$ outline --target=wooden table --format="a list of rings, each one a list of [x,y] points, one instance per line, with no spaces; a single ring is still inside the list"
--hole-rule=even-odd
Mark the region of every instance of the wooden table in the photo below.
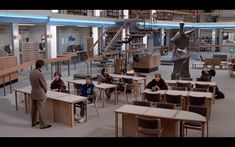
[[[180,80],[167,80],[165,81],[167,84],[174,85],[178,82],[183,83],[191,83],[192,86],[193,84],[193,86],[197,84],[199,84],[204,85],[202,84],[207,85],[207,84],[212,87],[213,87],[213,98],[212,96],[213,100],[212,98],[213,104],[215,101],[215,97],[216,85],[217,87],[216,82],[212,82],[200,81],[194,81]]]
[[[74,104],[80,102],[84,101],[85,102],[86,120],[87,122],[87,97],[72,95],[70,94],[53,91],[48,91],[46,95],[47,95],[47,99],[42,110],[44,115],[46,119],[51,120],[55,122],[60,122],[66,124],[67,124],[71,127],[75,126],[74,125]],[[23,88],[15,89],[16,110],[18,111],[18,107],[17,92],[20,92],[24,94],[25,96],[25,111],[26,113],[30,112],[30,108],[31,104],[30,100],[29,100],[31,92],[31,86],[30,86]]]
[[[166,94],[177,95],[181,95],[183,98],[183,107],[182,105],[183,110],[186,110],[187,98],[187,97],[191,96],[198,97],[205,97],[206,99],[206,104],[208,109],[209,119],[211,115],[211,110],[212,102],[211,102],[213,98],[213,93],[207,92],[203,92],[191,91],[187,91],[171,90],[160,90],[153,92],[152,93],[151,89],[145,89],[142,93],[142,101],[144,101],[144,93],[155,94],[160,94],[162,96]]]
[[[204,137],[204,127],[206,122],[206,118],[203,116],[196,113],[186,111],[178,110],[174,110],[159,108],[140,106],[129,105],[125,104],[119,108],[114,111],[115,113],[115,136],[118,137],[118,114],[122,114],[122,136],[130,137],[136,137],[135,132],[136,128],[135,117],[137,116],[141,116],[155,118],[160,118],[162,123],[163,129],[162,136],[165,137],[173,137],[182,136],[182,121],[192,121],[199,122],[203,124],[203,128],[202,132]],[[179,122],[181,122],[181,125],[179,125]],[[180,129],[178,129],[178,126],[180,126]]]
[[[133,79],[133,80],[138,82],[140,80],[144,80],[144,85],[146,88],[146,77],[142,77],[132,76],[124,75],[114,74],[110,74],[111,77],[122,79],[122,78]]]
[[[93,84],[96,85],[94,86],[100,89],[101,91],[102,106],[104,109],[105,95],[105,91],[106,89],[115,88],[115,105],[118,104],[118,98],[117,89],[117,85],[113,84],[102,83],[98,84],[98,82],[94,81],[93,80]],[[70,80],[66,81],[68,82],[68,89],[70,89],[69,86],[70,88],[70,83],[83,84],[85,84],[85,80],[83,79],[79,80]]]

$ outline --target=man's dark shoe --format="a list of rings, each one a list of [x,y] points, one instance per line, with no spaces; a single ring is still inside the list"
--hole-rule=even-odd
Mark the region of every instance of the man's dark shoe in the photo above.
[[[36,124],[32,124],[32,128],[33,127],[39,124],[39,122],[36,122]]]
[[[48,125],[42,128],[39,129],[44,129],[49,128],[53,125]]]

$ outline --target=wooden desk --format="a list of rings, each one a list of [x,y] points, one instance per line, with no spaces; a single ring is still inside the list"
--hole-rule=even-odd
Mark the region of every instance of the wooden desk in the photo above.
[[[79,102],[84,101],[85,103],[86,119],[87,121],[87,97],[78,96],[65,93],[58,92],[52,91],[48,91],[46,95],[47,95],[47,99],[42,110],[44,115],[46,119],[51,120],[55,122],[60,122],[66,124],[67,124],[72,127],[74,126],[74,104]],[[28,86],[28,87],[16,89],[13,91],[15,91],[16,109],[18,112],[18,107],[17,92],[20,92],[24,94],[25,96],[25,111],[26,113],[30,112],[31,103],[29,99],[30,98],[31,90],[31,86]]]
[[[174,85],[178,82],[185,83],[191,83],[194,87],[197,83],[198,84],[204,85],[203,84],[207,85],[207,84],[212,87],[213,87],[213,98],[212,96],[213,100],[212,98],[213,104],[215,101],[215,97],[216,85],[217,87],[216,82],[212,82],[200,81],[193,81],[179,80],[167,80],[165,81],[167,84]]]
[[[144,101],[144,93],[155,94],[160,94],[162,96],[166,94],[177,95],[181,95],[183,98],[183,107],[182,105],[183,110],[186,110],[187,104],[187,100],[188,96],[201,97],[205,97],[206,99],[206,105],[208,109],[209,119],[211,115],[212,100],[213,98],[213,93],[208,92],[204,92],[188,91],[171,90],[160,90],[153,92],[149,89],[145,89],[142,93],[142,101]]]
[[[198,114],[191,112],[179,110],[174,110],[159,108],[148,107],[140,106],[129,105],[125,104],[119,108],[114,111],[115,113],[115,136],[118,137],[118,114],[122,114],[122,136],[135,137],[135,133],[136,127],[135,118],[136,116],[140,116],[156,118],[160,118],[162,123],[163,129],[162,136],[165,137],[173,137],[182,136],[182,128],[180,128],[180,132],[178,128],[179,125],[178,122],[187,121],[193,121],[202,123],[204,127],[205,126],[206,120],[206,118]],[[204,131],[203,129],[203,133],[204,135]]]
[[[94,81],[93,82],[94,86],[100,89],[101,90],[102,106],[104,109],[105,95],[105,90],[108,89],[115,88],[115,105],[118,104],[118,100],[117,89],[117,85],[113,84],[102,83],[98,84],[98,82]],[[79,80],[71,80],[67,81],[68,83],[68,89],[70,89],[70,83],[83,84],[85,84],[85,80],[83,79]]]
[[[111,77],[122,79],[122,78],[133,79],[133,80],[138,82],[140,80],[144,80],[144,85],[146,88],[146,77],[142,77],[132,76],[124,75],[114,74],[110,74],[110,76],[113,76]]]

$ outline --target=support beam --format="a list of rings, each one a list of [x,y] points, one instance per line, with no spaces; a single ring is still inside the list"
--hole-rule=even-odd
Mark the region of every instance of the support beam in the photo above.
[[[17,63],[19,66],[20,62],[20,51],[19,50],[20,46],[19,42],[19,38],[13,38],[14,36],[19,36],[19,28],[18,24],[14,23],[12,25],[12,36],[13,40],[12,38],[12,45],[13,55],[17,57]]]

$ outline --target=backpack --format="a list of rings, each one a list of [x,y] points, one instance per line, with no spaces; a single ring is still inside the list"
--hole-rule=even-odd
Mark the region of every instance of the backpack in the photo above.
[[[216,94],[215,98],[218,99],[224,99],[225,97],[224,93],[220,92],[222,91],[217,91]]]

